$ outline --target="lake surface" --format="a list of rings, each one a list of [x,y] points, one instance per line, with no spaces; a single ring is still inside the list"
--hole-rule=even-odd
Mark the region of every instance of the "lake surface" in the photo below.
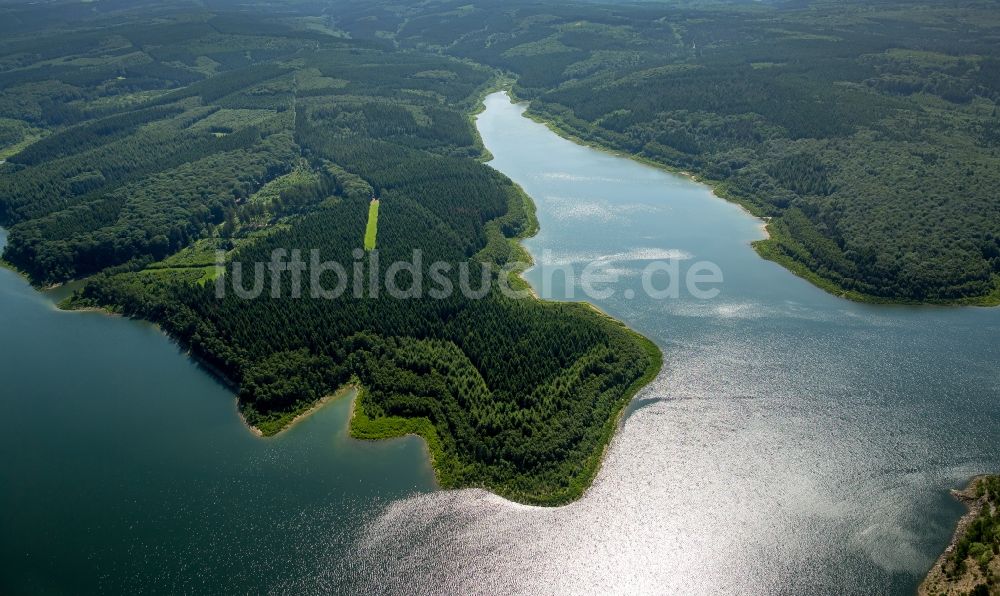
[[[520,184],[536,201],[542,231],[526,243],[539,265],[582,265],[596,259],[622,276],[614,296],[594,303],[653,339],[664,350],[665,370],[634,403],[591,490],[580,501],[556,510],[517,506],[480,490],[424,493],[394,504],[370,525],[348,562],[332,561],[326,580],[367,569],[368,587],[412,591],[617,592],[728,593],[911,593],[946,543],[963,508],[946,492],[978,473],[1000,470],[1000,309],[870,306],[834,298],[755,254],[748,243],[764,236],[760,222],[688,179],[572,143],[529,120],[501,94],[490,95],[477,124],[496,168]],[[677,258],[682,272],[701,259],[717,264],[725,278],[715,299],[653,299],[638,291],[639,271],[654,259]],[[545,295],[563,298],[569,288],[555,275]],[[526,275],[536,288],[542,288],[543,266]]]
[[[254,438],[237,416],[234,397],[151,325],[95,313],[64,313],[13,273],[0,268],[0,403],[6,413],[0,446],[0,592],[312,592],[346,590],[422,592],[583,592],[602,591],[816,593],[910,593],[947,541],[962,508],[946,493],[977,473],[1000,470],[1000,309],[865,306],[836,299],[754,254],[748,242],[762,237],[761,223],[692,181],[569,142],[521,116],[523,108],[494,93],[477,122],[495,167],[522,185],[537,203],[542,232],[526,243],[540,265],[526,276],[544,295],[564,299],[574,287],[558,275],[544,285],[546,266],[582,266],[593,259],[621,275],[613,296],[594,303],[653,339],[664,350],[665,370],[633,403],[593,487],[582,500],[557,510],[520,506],[479,490],[435,491],[424,448],[417,438],[363,444],[346,437],[347,398],[335,401],[276,439]],[[639,291],[640,269],[670,256],[685,273],[698,260],[716,263],[725,277],[716,298],[653,299]]]
[[[13,272],[0,268],[0,404],[4,412],[0,454],[0,593],[126,593],[259,592],[316,575],[331,555],[349,549],[363,523],[394,499],[434,488],[423,442],[413,437],[378,443],[355,442],[345,434],[350,398],[336,400],[277,438],[263,439],[253,436],[237,415],[234,396],[193,362],[152,325],[97,313],[69,313],[56,310],[51,297],[37,292]]]

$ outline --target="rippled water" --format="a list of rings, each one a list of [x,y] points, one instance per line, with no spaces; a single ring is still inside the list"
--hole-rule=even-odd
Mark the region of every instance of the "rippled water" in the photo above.
[[[424,445],[414,437],[375,443],[354,441],[345,434],[350,399],[336,400],[277,438],[263,440],[252,435],[237,415],[234,396],[202,370],[152,325],[96,313],[69,313],[56,310],[49,296],[38,293],[12,272],[0,268],[0,455],[0,594],[169,593],[258,593],[314,576],[330,559],[352,548],[360,528],[392,500],[434,487]]]
[[[538,262],[559,265],[599,259],[622,276],[614,296],[595,304],[652,338],[665,352],[664,372],[636,399],[591,490],[581,500],[563,508],[547,509],[516,505],[479,490],[433,492],[398,501],[370,524],[348,557],[331,557],[318,575],[294,584],[299,589],[361,587],[375,591],[538,592],[644,591],[686,593],[911,593],[948,539],[962,508],[946,493],[977,473],[1000,470],[1000,313],[999,309],[872,306],[855,304],[828,295],[753,253],[748,242],[764,236],[760,222],[690,180],[568,142],[522,116],[523,108],[494,93],[477,124],[495,160],[490,164],[522,185],[536,202],[542,232],[526,243]],[[626,298],[624,289],[638,288],[638,273],[651,259],[676,258],[683,268],[701,259],[715,262],[725,275],[720,294],[713,300]],[[557,275],[544,293],[558,299],[569,292]],[[542,287],[538,268],[527,275],[534,286]]]
[[[568,142],[521,116],[522,109],[493,94],[478,124],[498,168],[523,186],[537,203],[542,232],[527,243],[539,263],[557,267],[597,260],[621,276],[614,296],[596,304],[655,340],[665,350],[665,371],[632,405],[592,489],[577,503],[558,509],[525,508],[478,490],[435,492],[424,449],[417,438],[368,444],[346,437],[347,400],[336,401],[276,440],[253,438],[236,415],[233,397],[150,325],[92,313],[62,313],[14,274],[0,268],[0,405],[4,406],[0,467],[0,593],[261,591],[554,592],[626,591],[804,593],[910,592],[946,542],[962,509],[946,492],[976,473],[1000,470],[1000,371],[997,343],[1000,309],[868,307],[833,298],[754,254],[747,243],[763,236],[759,222],[686,179]],[[674,259],[683,271],[702,259],[718,264],[725,278],[714,300],[625,298],[625,289],[639,289],[639,270],[656,259]],[[556,275],[544,295],[565,298],[569,290]],[[527,274],[535,287],[543,287],[540,269]]]

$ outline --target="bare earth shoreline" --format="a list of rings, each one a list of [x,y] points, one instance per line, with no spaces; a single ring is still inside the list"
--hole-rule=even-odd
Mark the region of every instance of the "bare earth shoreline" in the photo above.
[[[967,563],[965,572],[952,578],[945,571],[949,559],[959,542],[966,534],[971,523],[978,518],[984,507],[990,505],[986,495],[977,496],[979,486],[988,476],[981,475],[973,478],[964,490],[951,490],[952,496],[962,502],[969,509],[960,519],[951,540],[928,573],[918,589],[918,595],[922,596],[975,594],[976,587],[982,584],[984,579],[977,565]],[[993,574],[1000,573],[1000,555],[995,554],[988,567]],[[995,587],[988,594],[999,594]]]
[[[297,414],[276,432],[270,435],[265,436],[262,430],[248,421],[242,412],[238,412],[240,417],[251,433],[258,437],[265,438],[278,436],[284,433],[316,412],[331,402],[359,390],[356,386],[348,384],[342,387],[335,392],[322,397],[305,410]],[[353,402],[356,397],[352,397],[351,415],[348,416],[349,421],[353,414]]]

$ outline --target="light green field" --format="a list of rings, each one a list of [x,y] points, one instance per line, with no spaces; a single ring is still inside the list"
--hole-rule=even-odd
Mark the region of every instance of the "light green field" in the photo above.
[[[0,159],[6,159],[17,154],[29,145],[40,139],[46,134],[44,130],[36,128],[22,121],[8,118],[0,118]]]
[[[365,251],[369,251],[375,249],[376,245],[379,205],[379,201],[374,201],[370,204],[364,242]]]
[[[221,109],[194,124],[191,128],[195,130],[212,130],[234,132],[250,126],[257,125],[276,114],[275,110],[259,109]]]

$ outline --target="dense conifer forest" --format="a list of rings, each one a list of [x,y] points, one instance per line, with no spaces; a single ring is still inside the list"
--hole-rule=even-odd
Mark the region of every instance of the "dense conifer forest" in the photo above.
[[[700,176],[724,195],[770,221],[771,239],[758,245],[759,251],[827,289],[857,299],[878,301],[1000,303],[1000,147],[997,143],[1000,117],[1000,5],[994,1],[918,2],[820,0],[809,2],[672,2],[662,3],[468,2],[456,0],[405,8],[403,3],[354,4],[337,14],[337,25],[358,37],[390,37],[401,45],[463,57],[512,73],[516,95],[532,101],[529,113],[580,139]]]
[[[531,202],[505,177],[481,163],[484,152],[470,118],[484,92],[508,81],[516,95],[532,101],[529,113],[583,140],[697,174],[769,221],[770,238],[757,249],[828,289],[864,300],[997,303],[1000,271],[1000,113],[1000,14],[995,3],[792,2],[788,3],[379,2],[100,2],[0,3],[0,224],[10,230],[4,259],[40,286],[86,278],[69,306],[95,306],[154,321],[236,387],[246,420],[269,433],[346,383],[363,387],[351,432],[371,439],[415,431],[427,439],[442,486],[483,486],[523,502],[554,504],[574,499],[589,485],[625,402],[660,369],[660,352],[649,342],[585,305],[510,299],[492,287],[480,299],[388,296],[297,298],[291,275],[280,277],[278,297],[217,296],[216,282],[235,279],[237,263],[267,262],[277,248],[350,265],[361,260],[371,197],[380,198],[376,254],[383,264],[413,257],[465,264],[473,280],[508,280],[501,267],[524,256],[516,241],[536,227]],[[444,275],[457,288],[458,270]]]
[[[274,250],[298,251],[350,267],[364,242],[371,197],[382,199],[376,250],[367,252],[386,264],[410,258],[419,249],[424,263],[442,261],[456,265],[444,278],[459,289],[461,266],[469,268],[472,288],[509,275],[500,268],[524,254],[515,241],[535,228],[530,200],[503,175],[479,162],[483,151],[470,117],[483,93],[498,80],[494,69],[435,53],[398,49],[387,41],[349,39],[327,26],[328,19],[156,7],[154,18],[100,3],[83,24],[14,35],[2,44],[4,93],[0,108],[12,147],[29,134],[39,137],[5,158],[0,217],[11,233],[4,258],[40,285],[87,277],[69,306],[95,306],[154,321],[238,389],[241,411],[250,423],[271,434],[322,397],[350,383],[363,388],[352,430],[357,437],[377,438],[417,431],[427,439],[442,486],[483,486],[523,502],[558,504],[575,498],[588,486],[625,403],[660,367],[660,353],[650,342],[587,306],[505,297],[493,282],[482,297],[417,295],[403,299],[383,293],[319,298],[295,289],[291,275],[282,276],[280,292],[249,300],[231,290],[220,298],[215,283],[237,279],[233,264],[269,263]],[[6,7],[6,21],[30,22],[34,7]],[[337,284],[329,274],[320,280],[326,289]]]

